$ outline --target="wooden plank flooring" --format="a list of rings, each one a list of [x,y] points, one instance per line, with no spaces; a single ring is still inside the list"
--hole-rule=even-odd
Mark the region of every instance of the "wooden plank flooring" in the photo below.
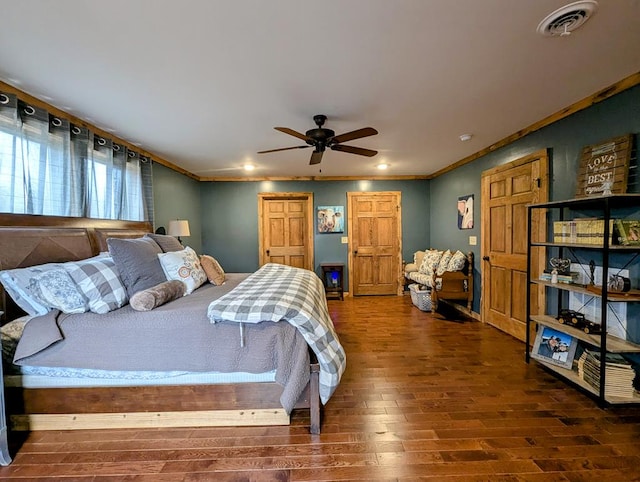
[[[601,410],[590,398],[553,377],[535,364],[525,365],[522,344],[509,336],[477,321],[454,322],[413,308],[408,297],[362,297],[329,302],[330,312],[348,356],[348,367],[340,387],[325,408],[321,436],[309,435],[307,415],[294,412],[291,427],[114,430],[35,432],[21,436],[12,434],[13,465],[0,468],[0,479],[21,480],[114,481],[304,481],[373,480],[518,481],[613,481],[640,480],[640,408],[629,407]]]

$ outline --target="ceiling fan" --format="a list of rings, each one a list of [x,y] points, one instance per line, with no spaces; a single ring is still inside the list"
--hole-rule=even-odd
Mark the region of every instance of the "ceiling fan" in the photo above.
[[[313,119],[318,127],[307,131],[303,134],[287,127],[275,127],[276,130],[293,136],[305,141],[307,145],[303,145],[262,151],[257,152],[260,154],[286,150],[314,147],[310,160],[310,165],[320,164],[324,152],[327,148],[338,151],[370,157],[375,156],[377,151],[368,149],[345,145],[341,143],[353,140],[378,134],[377,130],[371,127],[367,127],[338,135],[337,136],[333,130],[322,127],[327,119],[327,115],[314,115]]]

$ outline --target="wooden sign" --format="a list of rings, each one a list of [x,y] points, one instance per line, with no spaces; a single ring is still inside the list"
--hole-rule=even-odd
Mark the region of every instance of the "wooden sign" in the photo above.
[[[582,152],[577,181],[576,198],[592,197],[605,195],[626,193],[632,141],[632,135],[628,134],[596,145],[586,146]]]

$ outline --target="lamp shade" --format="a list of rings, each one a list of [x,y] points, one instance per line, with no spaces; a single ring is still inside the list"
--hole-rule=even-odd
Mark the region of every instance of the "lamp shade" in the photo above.
[[[176,237],[184,236],[188,237],[190,234],[189,224],[188,220],[173,220],[169,222],[168,234],[172,236],[178,236]]]

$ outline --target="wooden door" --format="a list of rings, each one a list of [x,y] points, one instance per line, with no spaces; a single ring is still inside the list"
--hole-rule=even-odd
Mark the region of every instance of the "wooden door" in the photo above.
[[[482,178],[481,224],[482,228],[482,320],[524,341],[526,332],[526,307],[527,285],[526,281],[528,236],[527,229],[527,204],[547,201],[548,195],[548,157],[546,151],[541,151],[529,156],[484,172]],[[540,302],[540,294],[537,290],[530,293],[532,304],[532,313],[537,311],[537,307]],[[537,265],[545,260],[536,253],[537,258],[531,263]],[[545,229],[541,221],[536,229]]]
[[[401,271],[401,192],[373,192],[371,193],[348,193],[348,227],[350,252],[349,257],[349,278],[350,292],[354,295],[381,295],[402,294]]]
[[[271,262],[313,270],[314,263],[313,256],[313,193],[259,193],[259,266]]]

